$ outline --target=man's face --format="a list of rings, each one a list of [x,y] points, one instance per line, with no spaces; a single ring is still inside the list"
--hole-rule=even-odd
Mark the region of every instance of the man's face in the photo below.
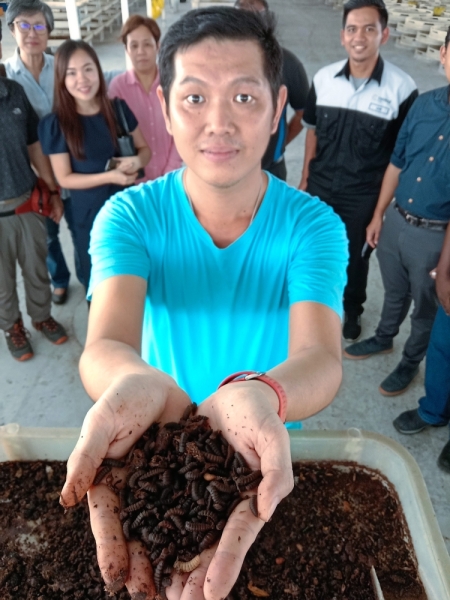
[[[450,82],[450,44],[446,47],[447,46],[442,46],[440,50],[440,61],[444,68],[447,79]]]
[[[168,131],[173,135],[177,149],[188,168],[194,172],[198,178],[210,185],[226,188],[235,185],[260,166],[261,159],[266,149],[270,136],[276,129],[286,96],[286,87],[281,87],[276,110],[274,110],[270,86],[263,72],[263,58],[257,43],[253,41],[219,41],[209,38],[175,55],[174,65],[175,69],[174,78],[170,93],[170,106],[166,107],[161,88],[158,92],[162,104]]]
[[[371,7],[366,7],[353,10],[348,14],[346,23],[344,28],[341,32],[341,43],[344,47],[348,55],[351,62],[358,63],[362,63],[373,60],[378,55],[380,46],[387,42],[389,35],[389,30],[387,27],[383,30],[381,26],[379,14],[375,8]]]

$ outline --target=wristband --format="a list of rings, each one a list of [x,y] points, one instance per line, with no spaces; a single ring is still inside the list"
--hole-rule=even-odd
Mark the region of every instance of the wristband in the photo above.
[[[279,406],[278,415],[284,424],[286,420],[287,408],[287,396],[282,386],[272,378],[265,374],[265,372],[249,371],[242,371],[231,374],[227,377],[219,384],[218,389],[227,384],[231,383],[255,380],[259,380],[270,386],[276,392],[279,402]]]
[[[59,195],[59,191],[57,190],[50,190],[49,193],[50,196],[57,195]]]

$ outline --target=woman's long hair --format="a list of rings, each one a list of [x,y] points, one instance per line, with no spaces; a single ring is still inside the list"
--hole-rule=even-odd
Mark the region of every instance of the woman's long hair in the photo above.
[[[96,66],[99,76],[99,87],[96,97],[100,106],[100,113],[105,119],[115,145],[117,137],[116,125],[114,113],[111,103],[107,96],[107,88],[98,58],[92,47],[82,40],[66,40],[58,49],[55,56],[55,66],[54,111],[57,115],[60,127],[65,138],[71,155],[80,160],[85,158],[83,146],[83,130],[81,118],[77,111],[76,102],[67,89],[65,83],[66,74],[71,56],[78,50],[82,50],[88,54]]]

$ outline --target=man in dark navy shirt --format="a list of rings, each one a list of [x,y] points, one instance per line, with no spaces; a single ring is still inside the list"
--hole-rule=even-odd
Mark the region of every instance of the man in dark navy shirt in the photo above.
[[[305,104],[309,89],[308,79],[303,65],[293,53],[282,46],[283,60],[282,82],[287,88],[287,100],[276,131],[270,138],[269,144],[262,159],[262,168],[284,181],[287,177],[287,172],[284,154],[286,145],[298,136],[303,128],[302,121]],[[235,0],[235,8],[260,12],[270,10],[266,0]],[[288,123],[287,116],[287,104],[294,110],[294,114]]]
[[[36,182],[35,169],[49,187],[52,207],[51,217],[59,221],[62,215],[63,208],[49,162],[42,153],[37,133],[38,117],[27,98],[22,87],[16,82],[0,76],[0,306],[0,330],[4,331],[8,349],[15,360],[24,361],[33,357],[33,350],[29,341],[29,334],[23,324],[16,287],[16,262],[20,265],[24,283],[27,311],[35,328],[43,333],[48,340],[55,344],[60,344],[68,340],[64,328],[51,317],[51,291],[45,262],[47,251],[44,216],[24,209]],[[0,59],[2,54],[0,29]]]
[[[380,194],[373,218],[367,229],[367,242],[377,250],[385,293],[381,318],[375,336],[349,346],[345,351],[346,358],[361,359],[382,352],[392,351],[393,340],[408,312],[412,301],[415,305],[411,317],[411,333],[405,344],[401,361],[394,371],[381,383],[380,391],[383,395],[392,396],[403,392],[418,373],[419,364],[425,355],[438,305],[434,282],[430,274],[438,262],[447,226],[450,219],[450,122],[449,85],[421,95],[410,110],[399,133],[394,152],[384,177]],[[450,82],[450,28],[441,51],[441,60]]]
[[[307,128],[303,174],[299,188],[319,197],[334,208],[345,224],[349,241],[350,260],[347,272],[348,281],[344,294],[344,317],[343,338],[355,342],[361,334],[360,316],[365,302],[369,262],[361,256],[366,236],[366,228],[372,217],[377,201],[383,176],[393,150],[398,132],[411,105],[417,96],[416,86],[411,77],[394,65],[380,58],[380,48],[389,38],[388,15],[383,0],[349,0],[344,6],[341,42],[349,57],[320,69],[314,77],[306,104],[303,120]]]

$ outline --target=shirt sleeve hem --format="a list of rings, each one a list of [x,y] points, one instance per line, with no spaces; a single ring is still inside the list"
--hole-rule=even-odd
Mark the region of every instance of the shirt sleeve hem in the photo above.
[[[141,270],[135,267],[123,267],[119,269],[116,267],[113,269],[104,269],[101,274],[96,277],[94,281],[91,280],[88,291],[86,297],[88,301],[91,301],[93,292],[98,285],[107,279],[117,276],[123,276],[127,275],[136,276],[141,278],[147,281],[148,273],[145,273]]]

